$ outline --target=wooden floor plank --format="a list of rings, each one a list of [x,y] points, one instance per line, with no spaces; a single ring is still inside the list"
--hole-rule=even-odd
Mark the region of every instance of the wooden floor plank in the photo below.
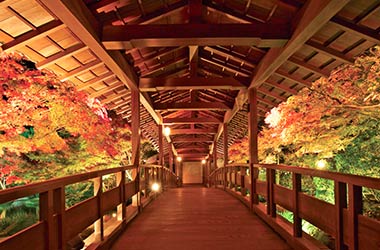
[[[196,187],[192,186],[183,188],[171,189],[160,195],[154,202],[144,209],[143,213],[136,218],[127,228],[125,232],[120,236],[113,246],[111,250],[152,250],[156,249],[165,250],[172,250],[176,249],[187,250],[201,250],[205,249],[210,250],[216,249],[220,250],[229,249],[291,250],[291,248],[275,233],[263,222],[232,196],[221,190],[212,188]]]

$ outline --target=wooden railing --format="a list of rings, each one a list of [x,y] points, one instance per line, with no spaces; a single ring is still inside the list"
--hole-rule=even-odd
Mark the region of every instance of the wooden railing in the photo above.
[[[306,220],[332,237],[332,249],[339,250],[349,249],[356,250],[365,250],[380,249],[380,221],[363,215],[363,188],[367,188],[380,191],[380,179],[305,168],[277,165],[255,164],[250,171],[250,164],[234,164],[214,170],[209,177],[210,185],[225,189],[233,194],[241,200],[266,222],[296,249],[330,249],[302,231],[302,220]],[[327,202],[305,193],[301,184],[302,177],[318,177],[332,182],[334,186],[334,203]],[[290,187],[281,186],[275,178],[278,170],[291,176]],[[291,211],[293,215],[293,223],[286,220],[277,212],[281,209]],[[259,170],[263,174],[264,178],[259,178]]]
[[[37,194],[39,195],[39,221],[33,225],[11,236],[0,241],[0,250],[30,249],[39,250],[68,249],[68,245],[83,231],[93,225],[95,242],[99,249],[107,249],[105,240],[113,237],[125,227],[126,222],[136,215],[150,199],[150,187],[153,182],[159,182],[163,188],[177,185],[177,176],[166,168],[156,165],[144,165],[139,167],[128,166],[97,171],[60,178],[50,180],[38,183],[7,189],[0,192],[0,204]],[[93,183],[94,191],[94,196],[76,204],[70,208],[66,208],[65,188],[69,185],[89,181]],[[105,227],[104,216],[108,211],[117,210],[117,223],[110,230]],[[108,190],[104,190],[103,182],[106,177],[112,174],[116,175],[116,186]],[[132,172],[133,180],[127,180],[126,171]],[[132,204],[127,208],[127,204],[133,198]]]

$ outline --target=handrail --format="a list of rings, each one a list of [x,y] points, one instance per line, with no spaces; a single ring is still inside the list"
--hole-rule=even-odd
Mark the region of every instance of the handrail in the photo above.
[[[95,232],[98,233],[97,242],[101,246],[107,244],[105,239],[110,238],[125,228],[126,222],[136,215],[151,198],[150,194],[150,185],[154,181],[161,182],[161,187],[177,185],[177,176],[167,168],[159,165],[141,165],[139,166],[130,165],[120,167],[89,172],[65,177],[57,178],[45,181],[7,189],[0,191],[0,204],[37,194],[39,195],[39,205],[40,217],[38,222],[27,228],[7,238],[0,241],[0,250],[11,249],[25,249],[32,244],[35,249],[66,249],[66,244],[85,229],[91,225],[95,225]],[[87,199],[69,208],[66,208],[65,201],[65,187],[72,184],[84,182],[89,181],[93,182],[94,188],[94,196]],[[104,217],[106,213],[117,208],[118,214],[118,225],[113,228],[112,232],[106,235]],[[103,176],[116,174],[117,186],[103,192]],[[127,183],[125,171],[130,170],[135,171],[135,179]],[[133,202],[132,206],[136,207],[133,213],[126,211],[127,201],[133,198]]]
[[[362,186],[375,189],[380,189],[380,179],[376,178],[351,174],[342,173],[330,171],[313,169],[312,168],[300,167],[282,165],[268,164],[253,164],[256,168],[260,167],[270,169],[286,171],[304,175],[308,175],[310,176],[323,178],[355,185]]]
[[[69,176],[57,178],[52,179],[41,182],[28,184],[21,186],[12,187],[4,190],[0,190],[0,204],[20,198],[30,196],[34,194],[45,192],[49,190],[87,180],[106,175],[112,174],[123,171],[128,170],[136,169],[136,166],[130,165],[126,166],[107,169],[94,171],[85,173],[77,174]]]
[[[302,231],[302,220],[306,220],[332,236],[334,240],[335,248],[341,250],[348,246],[352,249],[376,249],[380,244],[380,221],[368,217],[363,215],[363,196],[362,191],[363,187],[372,189],[380,190],[380,179],[376,178],[307,168],[272,164],[231,164],[215,169],[209,176],[209,185],[221,188],[231,193],[241,200],[283,237],[296,249],[328,249],[324,245],[318,242]],[[331,180],[334,184],[334,205],[307,194],[302,191],[301,176],[308,176]],[[276,171],[287,172],[291,174],[291,188],[283,186],[276,182]],[[277,213],[277,209],[287,210],[293,214],[293,223],[289,222]],[[259,168],[266,171],[265,181],[258,179]],[[249,170],[247,176],[245,170]]]

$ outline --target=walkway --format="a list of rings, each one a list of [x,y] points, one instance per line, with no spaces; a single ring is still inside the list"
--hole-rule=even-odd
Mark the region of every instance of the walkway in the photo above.
[[[286,250],[291,249],[286,243],[263,222],[257,217],[249,212],[249,210],[236,199],[224,191],[212,188],[206,188],[198,186],[192,186],[175,189],[171,189],[160,195],[154,202],[144,209],[143,213],[136,218],[127,228],[125,232],[119,237],[113,246],[111,250],[153,250],[157,249],[164,250],[171,250],[175,249],[188,250],[200,250],[205,249],[210,250],[215,249],[220,250],[227,249],[232,250],[236,249],[269,250]]]

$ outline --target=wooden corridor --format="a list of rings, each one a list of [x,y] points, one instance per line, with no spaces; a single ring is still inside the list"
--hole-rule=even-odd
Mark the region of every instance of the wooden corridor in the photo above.
[[[222,190],[197,186],[188,186],[183,188],[170,189],[162,194],[152,203],[144,209],[143,213],[132,222],[114,244],[111,250],[122,250],[126,249],[131,250],[148,250],[158,249],[162,250],[177,249],[186,250],[195,249],[200,250],[205,249],[209,250],[216,249],[220,250],[225,249],[242,249],[279,250],[292,249],[273,231],[261,220],[250,212],[241,202]]]

